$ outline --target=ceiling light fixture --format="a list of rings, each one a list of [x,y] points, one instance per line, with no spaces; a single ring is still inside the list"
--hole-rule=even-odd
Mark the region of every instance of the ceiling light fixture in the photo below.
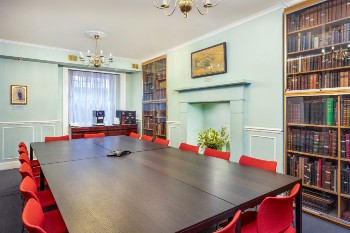
[[[89,49],[86,56],[88,61],[86,64],[85,59],[83,54],[81,51],[79,58],[80,60],[83,64],[92,65],[97,68],[101,66],[106,66],[110,65],[113,61],[112,55],[111,52],[107,63],[105,60],[105,58],[101,49],[99,53],[99,51],[97,43],[98,39],[100,39],[106,37],[106,35],[104,32],[96,31],[86,31],[85,34],[86,37],[90,38],[95,39],[96,43],[95,50],[95,54],[90,54],[90,50]]]
[[[210,1],[212,0],[202,0],[203,8],[205,8],[205,12],[203,13],[200,9],[198,3],[199,0],[174,0],[174,6],[173,10],[169,13],[168,14],[167,9],[171,7],[170,6],[172,0],[162,0],[162,4],[158,5],[157,6],[154,0],[153,4],[156,8],[164,10],[164,12],[167,16],[171,16],[175,11],[178,2],[179,7],[185,18],[187,18],[189,13],[192,9],[192,7],[194,3],[195,2],[197,10],[201,15],[205,15],[208,14],[210,8],[217,6],[220,2],[222,0],[218,0],[217,4],[212,4]]]

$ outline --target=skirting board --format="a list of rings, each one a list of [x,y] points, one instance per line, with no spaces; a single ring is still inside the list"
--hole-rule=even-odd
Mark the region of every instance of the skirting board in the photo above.
[[[0,163],[0,170],[6,170],[10,169],[19,168],[20,164],[20,162],[18,161],[13,161],[9,162],[6,162]]]

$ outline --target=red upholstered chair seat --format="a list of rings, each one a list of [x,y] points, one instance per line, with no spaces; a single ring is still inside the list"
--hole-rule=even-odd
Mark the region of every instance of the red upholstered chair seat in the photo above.
[[[242,215],[242,223],[241,232],[244,233],[281,233],[279,232],[290,233],[295,232],[295,229],[290,225],[293,221],[294,216],[293,211],[293,202],[295,197],[300,189],[300,184],[296,184],[293,188],[290,195],[286,197],[269,197],[265,198],[261,204],[257,213],[247,212]]]
[[[139,139],[140,138],[140,134],[139,134],[132,132],[131,132],[129,136],[133,138]]]
[[[36,160],[34,160],[30,161],[28,155],[26,153],[22,153],[19,157],[20,158],[18,158],[21,164],[26,163],[32,167],[33,175],[36,176],[40,175],[40,165],[38,161]],[[31,165],[33,164],[34,166]]]
[[[51,136],[45,137],[45,142],[59,141],[66,140],[70,140],[69,135],[66,135],[62,136]]]
[[[84,134],[84,138],[100,138],[105,137],[105,134],[103,133],[97,133],[95,134]]]
[[[230,156],[230,152],[226,152],[220,151],[214,149],[208,148],[206,148],[204,152],[204,155],[213,157],[223,159],[229,161]]]
[[[36,180],[35,181],[37,188],[40,188],[40,177],[34,177],[31,167],[26,163],[24,163],[20,166],[19,171],[22,177],[22,181],[26,176],[29,176],[32,180]],[[45,178],[44,182],[44,186],[48,186],[48,184]]]
[[[56,205],[56,203],[51,191],[49,190],[45,190],[38,192],[37,189],[36,183],[28,176],[26,176],[22,181],[20,188],[21,192],[25,198],[26,201],[29,201],[30,198],[34,198],[36,200],[41,204],[42,208],[48,208],[48,207]]]
[[[152,136],[142,135],[141,138],[143,140],[151,142],[153,141],[153,137]]]
[[[240,158],[239,162],[240,164],[254,167],[270,171],[276,172],[277,162],[273,161],[264,160],[251,157],[244,155],[243,154]]]
[[[181,143],[179,147],[179,149],[189,151],[194,153],[198,153],[199,147],[200,146],[196,146],[185,143]]]
[[[154,141],[155,143],[167,146],[169,145],[170,140],[166,140],[161,138],[156,138]]]
[[[22,219],[25,226],[29,233],[64,233],[68,232],[63,219],[58,209],[52,210],[44,213],[39,203],[35,199],[31,198],[27,203],[25,207],[22,215]]]
[[[28,154],[28,150],[24,147],[20,147],[18,150],[18,152],[21,156],[22,153],[24,153]]]
[[[27,151],[27,147],[25,143],[24,142],[20,142],[18,145],[19,148],[24,147]]]

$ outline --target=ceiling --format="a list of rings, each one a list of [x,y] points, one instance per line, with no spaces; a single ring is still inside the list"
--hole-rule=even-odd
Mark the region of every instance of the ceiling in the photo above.
[[[0,39],[78,51],[94,50],[94,40],[85,37],[84,32],[88,30],[96,30],[105,32],[107,37],[99,41],[99,46],[106,53],[112,52],[113,56],[143,60],[162,54],[168,50],[254,14],[282,3],[282,0],[222,0],[219,5],[211,9],[208,15],[202,16],[193,8],[188,18],[184,18],[178,8],[170,18],[164,15],[163,11],[154,7],[151,0],[100,0],[96,1],[76,0],[61,0],[57,1],[39,0],[0,0]]]

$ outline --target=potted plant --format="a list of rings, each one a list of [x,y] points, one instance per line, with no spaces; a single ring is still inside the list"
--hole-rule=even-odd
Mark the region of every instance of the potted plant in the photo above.
[[[212,128],[207,129],[199,132],[197,142],[200,147],[204,149],[207,148],[211,148],[217,150],[221,150],[223,146],[229,143],[229,136],[226,131],[226,127],[220,127],[222,128],[218,131]]]

